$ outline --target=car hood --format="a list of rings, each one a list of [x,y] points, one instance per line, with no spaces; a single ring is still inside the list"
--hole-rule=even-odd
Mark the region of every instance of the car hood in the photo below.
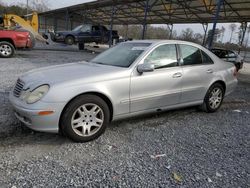
[[[97,64],[85,62],[80,62],[76,63],[72,63],[47,67],[33,70],[28,72],[19,78],[25,83],[25,89],[35,89],[37,86],[45,84],[53,85],[62,83],[66,86],[68,82],[69,85],[86,83],[95,82],[117,78],[123,76],[127,69],[125,68]]]

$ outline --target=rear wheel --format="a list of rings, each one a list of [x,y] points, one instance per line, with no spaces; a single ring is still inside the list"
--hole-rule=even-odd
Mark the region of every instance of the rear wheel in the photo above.
[[[216,83],[212,85],[207,92],[206,97],[205,95],[204,101],[202,105],[202,109],[205,111],[210,113],[213,112],[217,111],[220,107],[224,98],[224,89],[222,85],[218,83]]]
[[[67,36],[65,39],[65,43],[69,45],[73,45],[75,41],[73,36]]]
[[[9,58],[13,56],[15,52],[15,48],[14,47],[11,43],[7,42],[0,42],[0,57],[7,58]]]
[[[105,131],[106,127],[109,122],[110,114],[108,106],[104,100],[97,96],[93,95],[82,95],[73,100],[66,108],[62,116],[61,121],[61,129],[64,134],[68,137],[74,141],[79,142],[85,142],[90,141],[97,138]]]

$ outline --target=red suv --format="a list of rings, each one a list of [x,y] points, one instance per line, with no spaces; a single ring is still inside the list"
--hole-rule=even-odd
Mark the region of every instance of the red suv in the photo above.
[[[17,49],[24,48],[32,48],[32,42],[31,37],[28,31],[24,31],[6,30],[0,30],[0,57],[7,58],[11,57],[15,54],[15,50]]]

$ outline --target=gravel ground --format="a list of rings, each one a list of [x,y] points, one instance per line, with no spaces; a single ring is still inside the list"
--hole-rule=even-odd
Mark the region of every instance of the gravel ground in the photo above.
[[[80,144],[74,143],[67,139],[58,135],[34,132],[23,126],[14,118],[8,100],[8,92],[19,75],[34,68],[51,65],[91,59],[95,54],[88,52],[35,50],[19,52],[14,59],[0,59],[0,142],[0,187],[106,187],[233,187],[250,188],[250,83],[240,82],[235,92],[226,98],[222,107],[217,113],[208,114],[198,111],[194,108],[188,108],[135,118],[112,123],[107,129],[104,135],[92,142]]]

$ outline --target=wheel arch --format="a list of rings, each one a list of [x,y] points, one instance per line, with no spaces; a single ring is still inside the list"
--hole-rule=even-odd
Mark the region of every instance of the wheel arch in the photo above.
[[[0,42],[8,42],[13,45],[14,48],[16,48],[14,41],[10,38],[0,38]]]
[[[73,37],[75,41],[76,38],[77,37],[72,34],[68,34],[65,36],[65,40],[67,37]]]
[[[222,85],[222,86],[224,90],[224,96],[226,92],[226,83],[222,80],[218,80],[216,81],[215,81],[211,84],[209,88],[213,85],[217,83]]]
[[[68,105],[74,100],[78,97],[82,96],[83,95],[94,95],[99,97],[105,101],[108,106],[108,107],[110,111],[110,121],[112,121],[113,117],[113,105],[109,97],[108,98],[105,94],[98,92],[94,92],[90,91],[92,92],[85,92],[77,95],[69,100],[64,107],[60,115],[59,122],[59,131],[61,128],[61,122],[62,116],[65,111],[66,110]]]

